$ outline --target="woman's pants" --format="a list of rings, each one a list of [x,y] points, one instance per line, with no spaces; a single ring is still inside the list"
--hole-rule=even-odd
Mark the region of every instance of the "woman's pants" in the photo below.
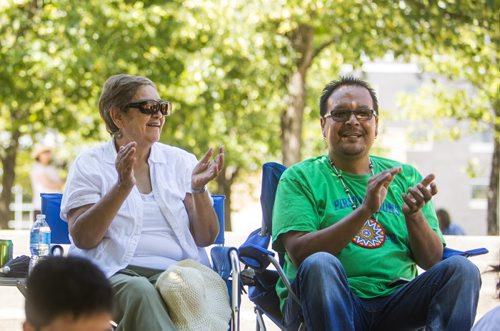
[[[176,329],[171,320],[168,314],[167,308],[160,294],[155,287],[156,280],[163,271],[133,266],[129,266],[125,269],[121,270],[115,274],[109,279],[113,287],[115,308],[113,317],[118,324],[117,331],[142,331],[146,330],[165,331],[175,331]]]

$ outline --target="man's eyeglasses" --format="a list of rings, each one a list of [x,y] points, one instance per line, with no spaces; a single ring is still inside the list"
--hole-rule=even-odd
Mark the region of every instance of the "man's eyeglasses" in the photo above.
[[[373,116],[378,116],[373,109],[363,109],[351,110],[343,109],[341,110],[333,110],[328,114],[323,117],[326,118],[331,117],[334,121],[339,122],[345,122],[349,120],[353,113],[358,121],[366,121],[371,120]]]
[[[164,116],[168,116],[171,114],[172,108],[171,104],[167,101],[148,100],[144,100],[144,101],[129,103],[125,105],[125,108],[138,108],[141,113],[151,115],[155,114],[159,112]]]

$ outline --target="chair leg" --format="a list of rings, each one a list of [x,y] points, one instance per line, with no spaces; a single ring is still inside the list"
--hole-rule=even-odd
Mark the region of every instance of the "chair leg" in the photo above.
[[[258,309],[255,306],[254,311],[256,315],[256,330],[259,331],[266,331],[266,327],[263,319],[262,312]]]
[[[25,282],[18,282],[16,285],[16,286],[20,292],[21,292],[24,297],[26,297],[27,291],[27,287]]]
[[[239,301],[240,297],[240,281],[239,276],[241,271],[240,269],[239,258],[238,254],[236,250],[231,250],[229,254],[230,258],[231,266],[232,290],[231,297],[232,306],[231,308],[232,312],[231,327],[231,331],[240,331]]]

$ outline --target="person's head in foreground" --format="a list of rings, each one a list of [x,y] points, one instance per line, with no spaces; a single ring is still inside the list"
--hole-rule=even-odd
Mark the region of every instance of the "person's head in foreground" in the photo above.
[[[54,257],[46,258],[38,263],[30,274],[27,283],[27,292],[25,306],[26,320],[23,324],[23,331],[105,331],[110,330],[110,321],[112,317],[112,299],[113,295],[111,287],[105,276],[93,263],[86,259],[78,257]]]

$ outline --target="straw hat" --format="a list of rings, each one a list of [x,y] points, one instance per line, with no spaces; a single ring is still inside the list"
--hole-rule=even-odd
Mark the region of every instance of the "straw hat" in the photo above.
[[[41,154],[45,152],[52,152],[53,150],[52,148],[48,146],[38,145],[33,148],[31,156],[33,159],[37,159],[39,156]]]
[[[169,315],[177,329],[181,331],[194,331],[198,330],[203,331],[216,331],[227,330],[229,321],[231,316],[231,312],[227,287],[221,277],[213,270],[193,260],[184,260],[172,265],[160,275],[156,283],[156,286],[168,307]]]

